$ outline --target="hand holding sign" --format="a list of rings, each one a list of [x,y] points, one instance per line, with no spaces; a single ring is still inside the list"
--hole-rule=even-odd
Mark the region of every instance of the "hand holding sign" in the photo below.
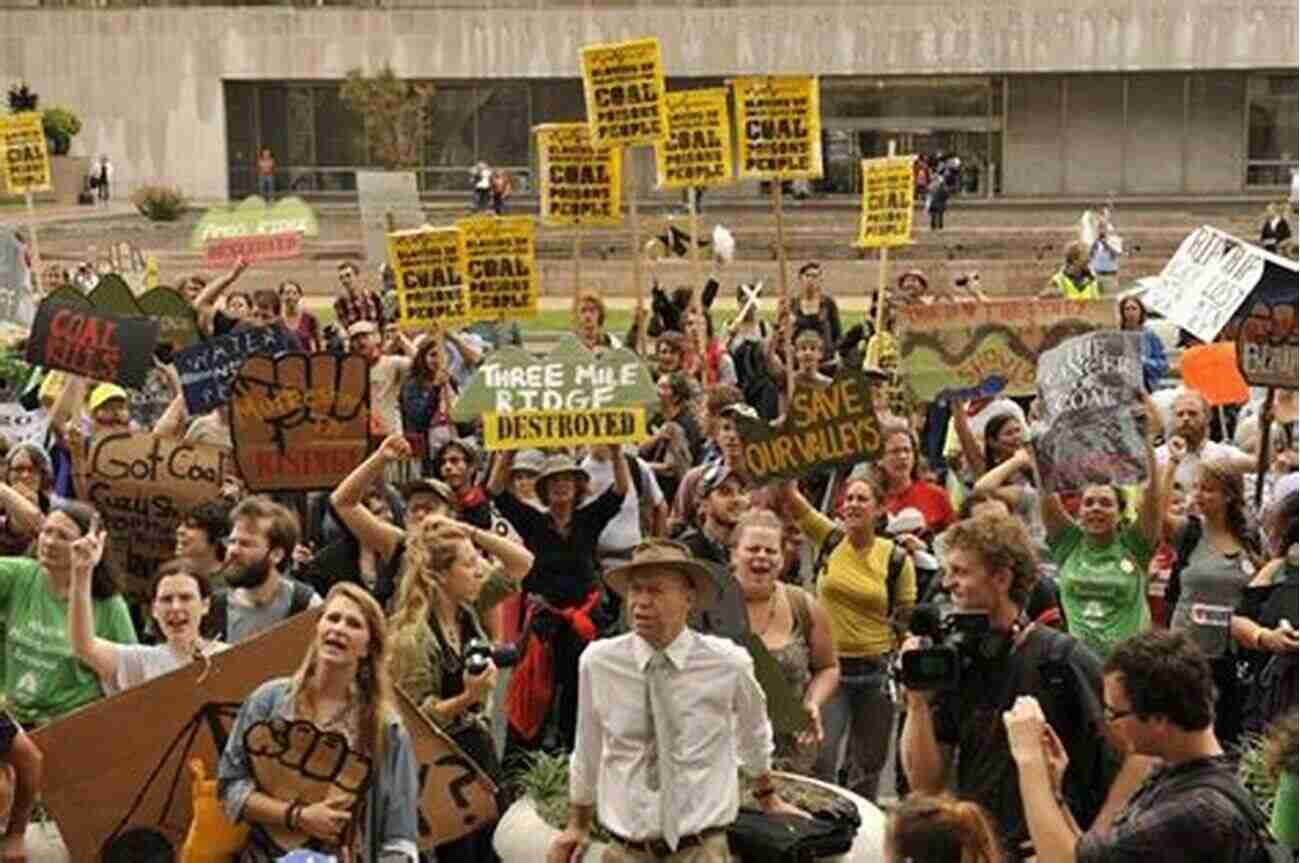
[[[279,357],[252,356],[240,368],[232,399],[231,426],[237,464],[251,491],[328,489],[339,483],[368,452],[369,402],[369,371],[364,359],[358,356],[286,354]]]

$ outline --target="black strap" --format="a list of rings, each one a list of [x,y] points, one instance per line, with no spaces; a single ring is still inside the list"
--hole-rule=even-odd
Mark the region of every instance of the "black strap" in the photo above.
[[[1272,835],[1270,826],[1259,806],[1250,794],[1232,774],[1223,769],[1208,769],[1180,779],[1171,784],[1180,792],[1197,788],[1209,788],[1216,791],[1230,802],[1248,824],[1256,844],[1251,850],[1257,852],[1254,857],[1237,855],[1238,860],[1278,861],[1294,859]]]
[[[1165,591],[1166,626],[1171,624],[1176,606],[1181,595],[1181,573],[1185,568],[1190,557],[1201,540],[1203,527],[1199,519],[1193,516],[1187,519],[1182,530],[1177,538],[1175,549],[1175,557]]]

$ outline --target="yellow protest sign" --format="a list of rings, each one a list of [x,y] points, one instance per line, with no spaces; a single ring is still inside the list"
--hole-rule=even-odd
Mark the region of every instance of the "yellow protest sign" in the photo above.
[[[537,316],[539,287],[535,256],[535,222],[528,216],[501,217],[484,216],[459,220],[455,225],[463,232],[465,274],[467,281],[470,320],[491,320],[531,318]]]
[[[398,323],[401,330],[424,330],[434,323],[457,322],[466,318],[468,313],[468,302],[465,286],[463,262],[464,254],[462,232],[456,228],[426,228],[391,233],[387,235],[388,258],[394,272],[398,305]]]
[[[732,149],[726,89],[714,88],[667,93],[668,136],[655,146],[657,185],[660,189],[726,185],[732,182]]]
[[[589,445],[639,443],[649,438],[644,407],[599,410],[565,411],[521,411],[508,414],[488,413],[483,416],[485,449],[491,450],[561,447],[581,443]]]
[[[2,168],[6,187],[11,194],[20,194],[39,191],[48,191],[51,187],[51,175],[48,149],[43,127],[41,114],[36,112],[24,112],[0,119],[0,141],[3,145],[4,159]]]
[[[857,247],[870,249],[900,246],[910,244],[914,205],[915,181],[913,168],[914,156],[862,159],[863,198]]]
[[[819,89],[817,76],[765,76],[737,78],[732,82],[735,95],[739,179],[779,180],[819,178],[823,176]]]
[[[645,38],[625,42],[590,45],[582,48],[580,53],[588,122],[590,126],[593,144],[599,148],[657,143],[667,132],[668,124],[664,97],[665,87],[661,48],[657,38]]]
[[[540,179],[540,210],[542,223],[547,226],[578,225],[617,225],[622,223],[622,149],[614,147],[600,150],[591,147],[590,126],[584,123],[548,124],[535,127]]]

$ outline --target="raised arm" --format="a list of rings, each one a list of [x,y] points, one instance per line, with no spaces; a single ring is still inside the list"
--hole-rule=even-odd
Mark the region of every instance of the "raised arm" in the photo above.
[[[35,536],[44,524],[44,515],[35,501],[29,498],[12,485],[0,483],[0,504],[7,514],[14,533],[20,536]]]
[[[97,674],[101,680],[110,681],[115,677],[118,666],[118,651],[116,645],[95,635],[91,589],[94,568],[102,557],[106,533],[103,529],[96,529],[72,543],[72,569],[67,622],[68,634],[74,655]]]
[[[487,483],[487,491],[490,496],[495,496],[504,492],[508,488],[509,476],[517,453],[513,450],[506,450],[501,452],[492,464]]]
[[[609,456],[613,464],[613,489],[621,499],[625,498],[631,485],[631,479],[627,459],[618,447],[610,446],[609,451]]]
[[[243,273],[247,269],[249,261],[241,257],[236,262],[233,268],[227,273],[205,286],[196,297],[193,304],[199,319],[201,328],[210,332],[212,322],[215,312],[215,304],[221,296]]]
[[[162,436],[177,438],[184,438],[189,420],[189,415],[185,405],[183,394],[178,393],[169,404],[154,429],[155,433]]]
[[[1033,467],[1034,461],[1032,456],[1027,449],[1022,447],[1010,458],[997,465],[983,474],[974,484],[973,491],[980,492],[993,492],[999,490],[1020,470]]]
[[[79,420],[84,408],[86,389],[86,380],[81,376],[69,373],[65,378],[64,384],[50,411],[50,426],[60,436],[65,435],[68,425]]]
[[[362,546],[373,550],[385,561],[391,559],[406,536],[403,530],[378,518],[365,507],[362,502],[366,493],[384,473],[385,466],[391,462],[411,458],[410,445],[402,435],[394,434],[386,438],[379,448],[349,474],[330,496],[330,501],[336,513]]]
[[[506,576],[517,585],[529,572],[533,566],[535,555],[522,544],[491,530],[486,530],[461,522],[453,522],[459,527],[469,533],[473,543],[496,559],[503,565]]]
[[[979,476],[985,473],[986,467],[985,455],[981,445],[976,439],[970,425],[967,413],[967,402],[963,400],[952,400],[951,411],[955,430],[962,449],[965,462],[972,476]]]

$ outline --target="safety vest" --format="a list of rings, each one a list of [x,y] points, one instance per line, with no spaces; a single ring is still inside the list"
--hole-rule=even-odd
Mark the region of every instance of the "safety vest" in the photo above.
[[[1089,272],[1085,281],[1077,285],[1062,269],[1052,277],[1051,283],[1060,290],[1064,298],[1074,300],[1101,299],[1100,288],[1096,278]]]

